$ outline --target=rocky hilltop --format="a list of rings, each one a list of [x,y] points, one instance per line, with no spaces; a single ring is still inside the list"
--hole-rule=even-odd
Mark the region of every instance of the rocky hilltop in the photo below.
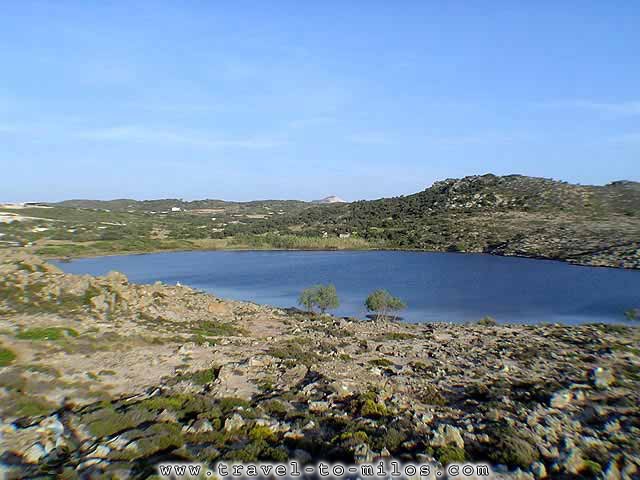
[[[512,175],[502,177],[489,174],[435,182],[430,188],[413,195],[303,210],[290,218],[290,225],[299,231],[325,231],[346,232],[373,242],[381,242],[387,247],[440,251],[480,252],[562,260],[577,264],[632,268],[640,268],[640,183],[621,181],[604,186],[580,186],[549,179]]]
[[[640,330],[623,326],[496,325],[489,319],[468,326],[442,323],[415,325],[320,316],[216,298],[182,286],[132,284],[119,272],[100,277],[67,275],[36,257],[6,253],[0,261],[0,470],[8,478],[148,478],[159,461],[283,461],[287,459],[362,462],[381,457],[444,464],[468,460],[493,464],[499,478],[637,478],[640,466]]]

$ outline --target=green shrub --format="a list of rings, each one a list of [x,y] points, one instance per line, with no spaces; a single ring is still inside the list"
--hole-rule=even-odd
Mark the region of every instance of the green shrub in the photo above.
[[[452,445],[448,445],[443,447],[437,448],[435,452],[435,456],[442,465],[447,465],[453,463],[462,463],[466,461],[466,457],[465,450],[461,448]]]
[[[374,366],[381,367],[389,367],[395,365],[391,361],[385,358],[377,358],[379,359],[375,359],[369,360],[369,362],[368,363]]]
[[[36,328],[29,329],[18,332],[15,338],[22,340],[42,341],[44,340],[55,341],[60,340],[66,337],[76,337],[80,334],[72,328],[52,327],[40,328],[36,327]]]
[[[3,367],[8,365],[12,363],[16,356],[14,352],[8,349],[1,347],[0,348],[0,367]]]
[[[490,460],[494,462],[524,468],[528,468],[531,464],[539,459],[539,452],[531,442],[530,438],[525,433],[516,431],[513,427],[493,427],[490,436],[495,441],[489,456]]]
[[[495,326],[497,325],[497,321],[493,318],[489,316],[485,316],[476,323],[481,326]]]
[[[301,294],[298,301],[299,304],[305,307],[310,311],[312,311],[314,307],[318,307],[323,314],[328,309],[334,309],[339,307],[340,302],[334,285],[329,284],[327,285],[318,285],[305,289]]]
[[[367,298],[365,302],[365,306],[367,310],[376,313],[376,318],[385,318],[389,312],[396,312],[405,309],[406,305],[400,298],[392,296],[387,290],[380,289],[371,293]]]
[[[388,411],[386,407],[383,403],[376,402],[370,399],[366,399],[363,404],[360,410],[361,415],[365,417],[374,418],[378,418],[383,417],[388,415]]]

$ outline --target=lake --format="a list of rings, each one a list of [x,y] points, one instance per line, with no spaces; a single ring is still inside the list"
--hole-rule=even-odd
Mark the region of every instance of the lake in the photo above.
[[[382,251],[198,251],[100,257],[74,260],[68,263],[56,262],[67,273],[103,275],[112,270],[123,272],[135,283],[152,283],[159,280],[167,284],[181,284],[204,290],[220,297],[285,307],[296,306],[299,293],[306,287],[321,283],[334,283],[342,303],[336,315],[363,317],[367,314],[363,304],[367,295],[375,289],[384,288],[405,301],[409,307],[401,314],[405,321],[416,322],[446,321],[451,322],[475,321],[489,314],[500,322],[519,323],[556,322],[567,323],[613,322],[626,323],[623,311],[640,306],[640,271],[576,266],[560,262],[476,254],[437,253]]]

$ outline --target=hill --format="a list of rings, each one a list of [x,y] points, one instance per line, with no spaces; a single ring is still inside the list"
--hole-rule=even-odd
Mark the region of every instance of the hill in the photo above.
[[[342,203],[347,203],[346,201],[341,198],[337,196],[328,196],[322,199],[318,200],[315,200],[311,203],[317,204],[321,204]]]
[[[631,268],[640,268],[640,183],[619,180],[604,186],[574,185],[556,180],[515,175],[499,176],[489,174],[435,182],[432,186],[412,195],[348,203],[318,203],[272,200],[248,202],[227,202],[220,200],[185,201],[178,199],[146,200],[71,200],[41,207],[33,206],[0,208],[0,246],[29,246],[42,255],[69,256],[182,249],[190,250],[220,248],[285,249],[409,249],[430,251],[479,252],[562,260],[578,264]]]
[[[502,177],[489,174],[435,182],[431,187],[413,195],[344,204],[318,205],[282,219],[288,222],[286,231],[315,236],[326,233],[357,236],[373,242],[383,242],[387,247],[426,250],[476,252],[560,259],[585,264],[640,268],[640,183],[621,181],[604,186],[581,186],[549,179],[512,175]],[[265,230],[271,229],[265,221]]]

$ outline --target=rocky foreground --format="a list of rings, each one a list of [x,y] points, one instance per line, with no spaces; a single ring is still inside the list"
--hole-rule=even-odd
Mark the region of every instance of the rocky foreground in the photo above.
[[[99,277],[67,275],[36,257],[5,254],[0,261],[0,472],[8,478],[149,478],[159,461],[281,461],[285,460],[363,462],[382,457],[443,464],[467,461],[491,463],[500,478],[640,478],[640,329],[620,326],[496,325],[486,320],[474,325],[433,324],[411,325],[387,321],[364,321],[306,314],[247,303],[226,301],[182,286],[130,284],[121,273]]]

